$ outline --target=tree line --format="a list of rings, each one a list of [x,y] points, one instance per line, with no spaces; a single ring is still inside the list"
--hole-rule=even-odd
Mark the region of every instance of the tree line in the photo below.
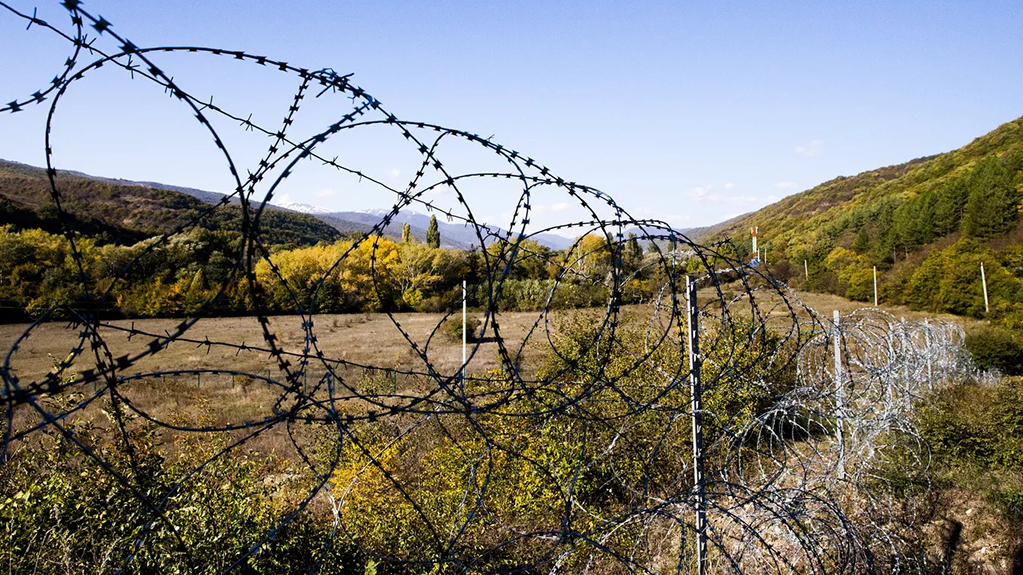
[[[612,275],[618,274],[623,304],[653,298],[666,274],[651,264],[634,236],[613,246],[604,236],[584,235],[570,250],[556,251],[531,240],[491,242],[485,249],[467,250],[439,248],[439,233],[420,244],[408,233],[402,241],[358,234],[336,241],[289,249],[283,246],[258,249],[237,232],[195,228],[179,234],[150,238],[131,245],[101,244],[87,237],[75,237],[74,250],[68,238],[38,229],[16,230],[10,226],[0,226],[0,304],[8,321],[24,321],[61,306],[97,310],[111,317],[168,317],[188,315],[233,315],[306,312],[321,313],[448,311],[461,305],[461,281],[468,282],[470,306],[495,306],[504,310],[531,310],[546,307],[585,307],[607,304]]]

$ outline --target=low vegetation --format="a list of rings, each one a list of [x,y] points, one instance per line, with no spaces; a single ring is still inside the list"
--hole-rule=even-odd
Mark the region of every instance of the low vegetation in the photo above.
[[[134,418],[110,400],[63,423],[75,442],[54,428],[14,444],[0,470],[0,537],[9,544],[0,551],[0,566],[11,573],[143,572],[155,564],[165,573],[221,572],[237,562],[244,573],[392,574],[457,573],[461,567],[446,562],[453,554],[446,545],[453,524],[462,530],[454,554],[481,570],[544,572],[552,544],[541,535],[560,532],[568,512],[575,531],[595,535],[610,549],[630,549],[644,565],[669,564],[678,552],[658,530],[607,529],[600,519],[625,514],[648,498],[691,488],[677,482],[689,481],[690,425],[671,425],[673,410],[635,409],[650,404],[686,406],[689,399],[684,385],[663,396],[665,374],[686,370],[683,347],[660,347],[653,362],[636,361],[644,352],[644,326],[623,324],[613,345],[593,346],[598,316],[580,310],[561,319],[553,349],[532,367],[543,384],[526,395],[499,366],[474,374],[465,391],[475,398],[504,398],[502,408],[468,419],[458,414],[438,414],[404,434],[414,416],[352,422],[341,438],[318,424],[300,427],[295,437],[313,469],[292,449],[282,426],[269,431],[282,437],[277,443],[248,443],[225,453],[231,434],[181,433]],[[964,381],[920,401],[916,422],[931,458],[931,465],[895,464],[874,471],[895,498],[892,513],[904,535],[917,536],[905,550],[924,572],[969,572],[989,562],[1010,565],[1022,541],[1023,494],[1023,379],[1008,378],[995,385]],[[755,372],[780,344],[768,331],[753,339],[738,325],[707,340],[705,377],[718,383],[704,395],[704,408],[720,417],[706,423],[706,443],[717,444],[725,428],[736,429],[774,408],[775,399],[792,387],[793,370]],[[213,404],[191,399],[186,417],[204,426],[222,422]],[[1005,332],[971,334],[973,349],[1000,351]],[[574,573],[591,561],[589,545],[561,558],[561,568]],[[74,394],[50,399],[47,408],[59,412],[83,399]],[[731,463],[720,455],[707,459],[712,476]],[[616,573],[621,565],[612,560],[590,565],[601,573]],[[325,479],[331,491],[304,502]],[[737,357],[733,340],[752,343]],[[161,505],[156,517],[139,496]],[[82,447],[100,456],[109,467],[100,466]],[[853,521],[870,521],[869,515],[849,514]],[[348,404],[351,413],[367,408]],[[886,462],[900,461],[897,451]]]
[[[569,512],[573,532],[588,533],[613,549],[643,548],[636,560],[649,564],[678,552],[658,531],[616,527],[599,518],[625,514],[652,495],[689,489],[678,481],[689,481],[690,425],[674,425],[672,412],[640,408],[651,403],[684,406],[690,401],[684,384],[665,395],[665,373],[687,370],[681,348],[661,346],[655,362],[643,362],[645,325],[621,325],[620,337],[595,347],[598,321],[593,313],[579,312],[564,319],[552,351],[534,367],[544,384],[524,394],[501,367],[475,374],[465,391],[482,405],[500,399],[501,406],[469,419],[459,414],[438,414],[408,433],[398,433],[414,416],[353,422],[341,439],[315,424],[295,441],[309,447],[307,457],[322,474],[337,454],[339,462],[329,477],[320,476],[292,454],[246,451],[248,444],[222,455],[231,438],[224,435],[178,433],[129,416],[109,401],[99,413],[74,415],[65,425],[76,443],[54,429],[16,444],[0,471],[0,532],[9,545],[0,551],[0,566],[12,573],[110,572],[127,565],[127,572],[143,572],[157,564],[167,573],[220,572],[238,560],[246,573],[305,573],[318,566],[321,573],[456,573],[461,568],[446,562],[453,552],[446,547],[452,523],[463,528],[455,555],[473,563],[475,570],[547,571],[533,568],[550,560],[551,541],[544,534],[560,532]],[[705,396],[705,408],[726,416],[707,425],[707,442],[716,443],[725,427],[742,427],[791,381],[752,388],[716,370],[713,360],[707,364],[707,377],[720,383]],[[753,358],[772,354],[778,342],[766,333],[747,351],[742,373],[757,369]],[[589,544],[561,559],[562,568],[575,573],[592,561]],[[704,352],[724,365],[735,344],[723,333]],[[302,499],[326,478],[334,499],[329,502],[323,491],[305,507]],[[217,420],[209,405],[199,402],[191,408],[206,425]],[[47,408],[60,411],[83,399],[70,394]],[[612,573],[621,566],[611,557],[596,571]],[[158,518],[139,498],[161,504]],[[85,450],[99,454],[110,467],[100,466]],[[707,460],[710,467],[724,465],[724,456]],[[745,341],[750,335],[736,332],[733,337]],[[269,535],[257,552],[248,552]]]

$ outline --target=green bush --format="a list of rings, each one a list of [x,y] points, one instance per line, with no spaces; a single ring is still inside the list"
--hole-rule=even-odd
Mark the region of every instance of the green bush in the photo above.
[[[998,501],[1003,512],[1008,518],[1018,524],[1023,522],[1023,491],[1017,490],[1004,490],[999,494]]]
[[[974,498],[984,500],[991,512],[1003,515],[1007,529],[996,537],[1017,541],[1022,536],[1023,516],[1023,378],[1007,378],[995,385],[964,384],[938,393],[920,409],[918,422],[919,430],[932,455],[934,485],[946,493],[938,498],[951,497],[958,500]],[[906,475],[912,475],[912,466],[907,466]]]
[[[477,318],[472,316],[467,316],[466,321],[466,341],[471,342],[476,342],[479,337],[481,321]],[[463,328],[461,318],[456,316],[450,317],[446,320],[448,332],[456,341],[461,341],[463,336]]]
[[[967,334],[965,345],[972,355],[976,364],[981,368],[987,370],[996,369],[1009,376],[1023,375],[1023,340],[1015,333],[1000,327],[987,326],[971,330]]]
[[[176,457],[168,457],[154,426],[131,421],[123,438],[111,419],[108,431],[86,422],[68,422],[65,427],[117,472],[120,479],[81,451],[79,447],[59,434],[19,448],[0,468],[0,562],[8,573],[108,573],[124,568],[126,573],[221,573],[239,560],[244,573],[308,573],[316,567],[330,539],[331,523],[328,515],[306,510],[283,528],[280,522],[296,507],[308,485],[281,458],[234,451],[212,461],[194,476],[189,474],[227,445],[208,438],[187,438],[176,443]],[[320,573],[364,573],[364,561],[347,541],[336,540]],[[245,559],[240,559],[269,533],[275,535]],[[161,507],[159,517],[154,514],[154,505]]]
[[[963,384],[936,394],[932,401],[921,408],[918,421],[921,434],[930,447],[936,461],[949,466],[985,470],[1001,469],[1023,472],[1023,378],[1007,378],[997,385],[983,386],[972,383]]]

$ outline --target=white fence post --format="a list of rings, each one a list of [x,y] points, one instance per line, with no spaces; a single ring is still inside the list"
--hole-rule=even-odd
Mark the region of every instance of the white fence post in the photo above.
[[[925,345],[927,350],[926,356],[928,385],[929,390],[933,390],[933,377],[931,353],[931,341],[929,324],[929,320],[925,317],[924,322]]]
[[[467,335],[466,331],[467,325],[467,292],[466,281],[463,279],[462,286],[462,357],[461,383],[464,389],[467,352]]]
[[[988,294],[986,281],[986,277],[983,263],[981,263],[980,266],[981,275],[985,306],[985,312],[988,313],[990,312]]]
[[[874,304],[875,308],[878,304],[878,294],[877,277],[876,266],[873,266],[873,284]]]
[[[700,373],[699,342],[699,313],[696,282],[687,276],[686,288],[687,308],[687,334],[689,353],[693,444],[694,484],[696,490],[697,574],[703,575],[707,573],[706,493],[704,475],[703,433],[701,418],[702,405]]]
[[[836,440],[838,452],[838,478],[844,480],[845,476],[844,461],[844,396],[844,377],[841,354],[842,339],[840,325],[840,314],[838,310],[833,310],[833,336],[836,404]]]

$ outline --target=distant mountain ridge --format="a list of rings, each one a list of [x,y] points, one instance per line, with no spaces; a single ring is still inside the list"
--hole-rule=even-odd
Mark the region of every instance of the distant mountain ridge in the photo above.
[[[342,233],[349,234],[354,232],[369,233],[391,210],[385,209],[354,211],[334,211],[318,206],[295,202],[285,202],[280,204],[269,203],[270,209],[307,214],[327,224]],[[473,228],[459,224],[444,222],[443,217],[438,219],[438,228],[441,234],[441,247],[453,249],[470,249],[480,243]],[[398,214],[384,230],[384,236],[400,239],[403,223],[409,223],[413,237],[425,242],[426,230],[429,224],[430,216],[406,209]],[[220,202],[224,194],[195,189],[152,182],[137,182],[96,178],[106,181],[116,182],[125,185],[141,185],[185,193],[208,203]],[[537,234],[531,238],[541,244],[556,250],[564,249],[572,245],[573,240],[554,234]],[[505,230],[494,227],[495,233],[501,234]]]
[[[49,180],[44,169],[0,159],[0,225],[9,224],[19,229],[38,228],[53,233],[60,232],[66,226],[101,243],[131,244],[154,236],[172,232],[184,226],[195,226],[211,230],[241,231],[242,215],[239,206],[228,204],[212,210],[212,205],[221,201],[224,195],[185,188],[90,176],[76,172],[58,170],[56,178],[61,197],[62,213],[52,204]],[[269,210],[263,214],[263,240],[273,245],[309,245],[337,240],[342,236],[335,228],[308,215],[282,210]]]
[[[226,194],[150,181],[137,181],[97,176],[69,170],[59,170],[58,175],[73,184],[69,189],[70,195],[95,200],[95,192],[76,193],[98,185],[109,186],[101,195],[107,198],[103,203],[114,214],[124,214],[125,206],[117,206],[114,198],[132,198],[136,205],[149,202],[154,213],[148,215],[135,210],[131,212],[148,223],[141,227],[123,222],[134,218],[122,218],[120,223],[104,217],[104,210],[83,208],[90,216],[76,222],[76,229],[102,235],[112,241],[137,241],[168,230],[178,222],[181,210],[190,213],[201,208],[200,204],[190,203],[159,192],[187,195],[207,205],[220,203]],[[0,159],[0,223],[33,222],[33,226],[55,231],[59,229],[55,213],[50,213],[48,187],[44,169]],[[312,225],[307,233],[299,234],[300,243],[331,241],[341,234],[370,233],[390,210],[337,211],[302,203],[286,202],[279,205],[269,203],[266,217],[285,224],[288,229]],[[468,249],[481,243],[473,227],[443,221],[443,216],[438,219],[442,248]],[[430,217],[408,209],[398,214],[383,231],[384,236],[400,239],[403,225],[406,221],[411,227],[412,235],[424,242]],[[553,249],[559,250],[572,246],[573,240],[554,234],[537,234],[531,238]],[[24,187],[25,181],[15,185],[12,180],[19,177],[33,180],[32,192],[13,190]],[[182,204],[175,209],[165,209],[167,204]],[[504,229],[494,228],[493,233],[503,235]],[[40,219],[37,210],[42,210],[48,214]],[[229,204],[236,206],[240,203],[233,199]],[[137,201],[144,196],[145,202]]]

